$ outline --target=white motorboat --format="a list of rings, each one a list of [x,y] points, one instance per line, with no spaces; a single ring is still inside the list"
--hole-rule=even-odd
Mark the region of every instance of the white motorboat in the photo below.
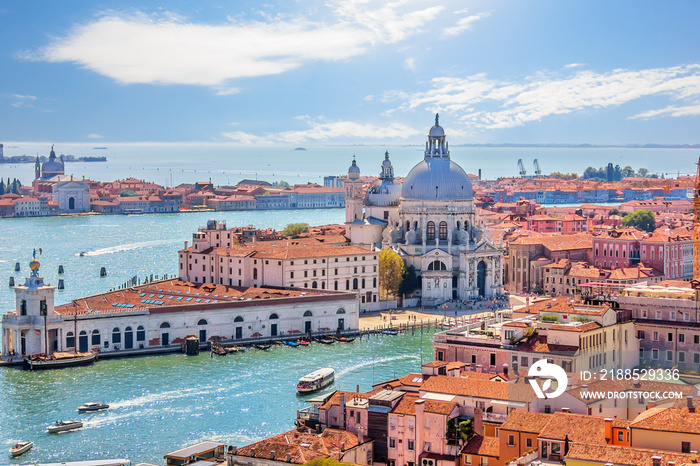
[[[299,381],[296,388],[299,393],[310,393],[321,389],[333,383],[335,374],[334,369],[330,368],[322,368],[304,376]]]
[[[56,433],[78,429],[83,427],[83,423],[79,421],[74,420],[64,421],[60,420],[55,422],[51,425],[47,427],[48,433]]]
[[[98,411],[105,410],[109,408],[109,404],[94,402],[88,402],[78,407],[78,412],[82,413]]]
[[[34,446],[33,442],[29,441],[20,441],[13,446],[9,451],[12,456],[16,457],[20,456],[30,450]]]

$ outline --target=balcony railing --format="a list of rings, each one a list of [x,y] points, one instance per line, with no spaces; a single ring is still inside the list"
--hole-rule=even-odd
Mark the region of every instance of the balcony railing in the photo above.
[[[508,415],[499,413],[498,413],[487,412],[483,413],[483,420],[488,422],[503,423],[507,419]]]

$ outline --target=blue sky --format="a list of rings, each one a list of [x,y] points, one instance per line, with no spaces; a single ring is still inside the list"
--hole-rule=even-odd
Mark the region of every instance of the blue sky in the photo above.
[[[173,142],[300,145],[325,144],[422,144],[437,111],[451,143],[700,143],[700,2],[600,1],[366,1],[362,0],[185,2],[5,1],[0,6],[0,141],[65,142],[106,145],[110,143]]]

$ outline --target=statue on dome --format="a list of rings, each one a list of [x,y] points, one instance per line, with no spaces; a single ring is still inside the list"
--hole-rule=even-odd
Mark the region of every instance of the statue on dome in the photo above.
[[[435,126],[438,126],[439,124],[439,115],[440,114],[436,113],[435,118]]]

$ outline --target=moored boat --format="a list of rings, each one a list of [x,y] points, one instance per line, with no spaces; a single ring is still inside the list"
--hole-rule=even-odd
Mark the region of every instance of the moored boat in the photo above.
[[[28,356],[25,360],[25,368],[32,370],[49,369],[69,367],[73,366],[89,364],[95,361],[98,356],[98,352],[94,350],[89,352],[53,352],[50,357],[43,354],[36,354]]]
[[[395,329],[389,328],[388,329],[384,329],[381,333],[385,335],[398,335],[398,331]]]
[[[47,429],[49,433],[56,433],[78,429],[83,427],[83,423],[79,421],[74,420],[64,421],[58,420],[60,421],[55,421],[52,425],[48,426]]]
[[[316,341],[320,343],[329,345],[334,343],[336,341],[332,339],[325,337],[319,337],[315,339],[317,340]]]
[[[284,340],[281,342],[285,345],[292,347],[298,347],[299,345],[299,343],[292,341],[288,340]]]
[[[30,450],[33,446],[33,442],[29,441],[20,441],[13,446],[9,451],[12,457],[16,457],[20,456]]]
[[[78,407],[78,412],[84,413],[87,412],[91,412],[105,410],[109,408],[108,404],[96,402],[88,402]]]
[[[298,343],[301,346],[310,346],[310,342],[306,340],[302,339],[303,340],[299,340]]]
[[[272,346],[268,344],[268,345],[255,344],[254,346],[256,349],[263,350],[269,350],[271,347]]]
[[[299,381],[297,385],[297,393],[310,393],[321,389],[333,383],[335,374],[334,369],[330,368],[322,368],[304,376]]]

